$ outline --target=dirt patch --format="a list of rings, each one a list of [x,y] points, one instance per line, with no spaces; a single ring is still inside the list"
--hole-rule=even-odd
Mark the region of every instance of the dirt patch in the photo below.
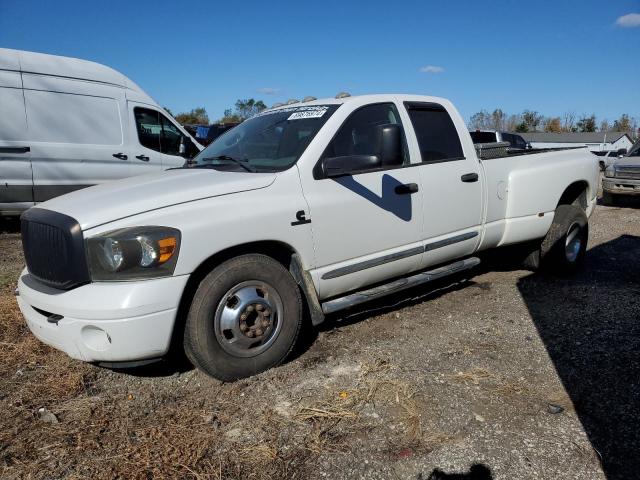
[[[574,277],[560,279],[496,265],[475,272],[471,278],[410,292],[332,319],[320,329],[310,347],[290,363],[249,379],[226,385],[169,363],[128,371],[113,371],[75,361],[37,341],[24,325],[14,299],[15,280],[23,266],[18,233],[0,234],[0,465],[1,478],[408,478],[428,478],[432,472],[469,473],[472,467],[486,479],[539,478],[632,478],[640,468],[638,457],[640,345],[638,326],[640,283],[640,209],[599,207],[592,220],[587,269]],[[46,422],[41,407],[56,418]]]

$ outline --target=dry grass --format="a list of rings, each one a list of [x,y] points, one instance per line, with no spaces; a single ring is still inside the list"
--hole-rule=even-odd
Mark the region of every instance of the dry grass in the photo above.
[[[475,368],[465,371],[457,372],[449,377],[456,381],[462,383],[470,383],[475,385],[479,385],[482,380],[486,380],[492,377],[492,374],[487,370],[483,368]]]

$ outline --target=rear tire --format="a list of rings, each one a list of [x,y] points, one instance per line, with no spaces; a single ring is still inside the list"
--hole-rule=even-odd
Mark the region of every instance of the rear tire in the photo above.
[[[217,267],[202,280],[194,296],[186,322],[184,334],[184,347],[186,355],[195,366],[207,374],[223,381],[232,381],[259,373],[283,362],[293,349],[302,326],[302,303],[299,289],[290,273],[280,263],[265,255],[257,254],[247,254],[228,260]]]
[[[559,205],[556,209],[552,224],[547,234],[543,240],[537,253],[537,263],[536,267],[562,274],[574,272],[582,263],[585,256],[588,238],[588,220],[584,211],[576,205]]]

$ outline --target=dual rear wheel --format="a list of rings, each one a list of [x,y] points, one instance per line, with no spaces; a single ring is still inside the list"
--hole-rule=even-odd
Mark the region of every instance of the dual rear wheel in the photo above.
[[[525,266],[533,270],[544,269],[562,274],[574,272],[582,263],[585,256],[588,238],[588,220],[584,211],[579,206],[573,205],[559,205],[556,209],[550,229],[541,243],[531,252],[525,261]]]

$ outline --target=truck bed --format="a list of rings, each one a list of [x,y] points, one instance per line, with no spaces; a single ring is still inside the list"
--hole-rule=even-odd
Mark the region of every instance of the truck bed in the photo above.
[[[578,149],[583,147],[567,147],[547,148],[523,150],[518,150],[510,149],[510,144],[507,142],[494,142],[490,143],[482,143],[474,144],[478,157],[482,160],[486,160],[498,158],[512,157],[526,155],[542,153]]]

